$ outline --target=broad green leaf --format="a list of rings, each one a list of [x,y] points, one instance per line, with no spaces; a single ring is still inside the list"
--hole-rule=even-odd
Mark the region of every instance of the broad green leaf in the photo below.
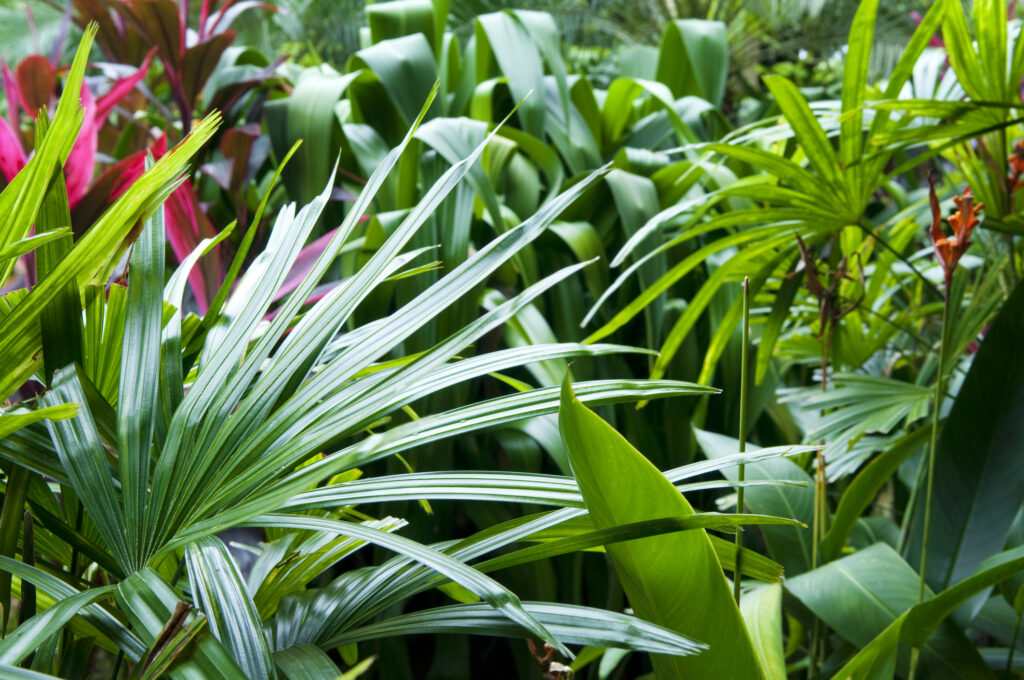
[[[769,680],[786,680],[787,676],[783,642],[782,617],[782,601],[783,589],[780,583],[766,585],[760,584],[743,592],[740,604],[740,609],[742,613],[765,678]]]
[[[624,545],[611,545],[607,550],[633,608],[640,617],[709,644],[709,650],[699,656],[674,659],[652,657],[658,677],[719,677],[723,674],[747,678],[763,678],[751,641],[707,534],[695,531],[649,538]],[[563,384],[559,421],[574,473],[596,529],[664,517],[693,515],[693,510],[660,471],[652,465],[617,432],[576,399],[568,374]]]
[[[919,579],[911,567],[887,544],[880,543],[786,581],[786,588],[833,630],[857,648],[865,647],[895,621],[916,604]],[[924,644],[920,670],[924,677],[973,678],[987,678],[992,677],[977,651],[962,632],[950,623],[939,628]]]
[[[659,50],[656,79],[668,85],[677,98],[687,95],[695,95],[707,100],[717,106],[721,105],[729,69],[726,26],[723,22],[694,19],[680,19],[668,24],[663,34]]]
[[[1024,441],[1024,358],[1016,349],[1019,339],[1024,336],[1024,285],[1018,285],[1005,303],[986,334],[947,418],[938,442],[935,457],[934,498],[928,547],[927,581],[934,589],[944,589],[975,572],[983,560],[1002,549],[1024,493],[1024,469],[1018,464],[1019,442]],[[925,494],[920,492],[913,513],[913,524],[905,553],[911,565],[919,564],[922,540]]]
[[[879,668],[893,668],[898,644],[902,642],[912,645],[922,645],[954,610],[976,594],[1000,582],[1024,569],[1024,549],[1018,548],[994,555],[986,561],[978,572],[932,598],[911,608],[893,622],[849,661],[835,676],[836,680],[850,678],[861,680],[878,677]]]

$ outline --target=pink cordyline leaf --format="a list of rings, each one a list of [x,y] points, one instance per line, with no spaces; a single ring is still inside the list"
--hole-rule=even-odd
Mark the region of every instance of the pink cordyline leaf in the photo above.
[[[18,90],[17,81],[6,62],[0,59],[0,67],[2,67],[4,89],[7,106],[7,120],[11,128],[16,130],[18,125],[20,112],[20,94]]]
[[[280,300],[299,286],[312,270],[318,258],[323,252],[338,229],[336,227],[303,248],[300,252],[280,289],[276,293],[273,300]]]
[[[117,80],[108,92],[100,97],[97,101],[94,117],[100,125],[106,119],[116,105],[125,98],[146,75],[150,66],[151,59],[158,48],[154,47],[149,52],[142,63],[134,74]]]
[[[98,127],[95,117],[96,103],[87,86],[83,83],[81,93],[81,102],[85,112],[81,129],[68,157],[64,167],[69,205],[73,208],[86,192],[94,174],[96,153],[98,149]]]
[[[316,287],[308,298],[303,302],[303,306],[311,306],[328,295],[340,282],[333,281],[326,284],[321,284]],[[264,320],[269,321],[273,321],[280,312],[281,307],[270,311],[264,316]]]
[[[31,118],[35,118],[39,109],[47,107],[56,90],[56,69],[45,56],[36,54],[25,58],[17,66],[15,71],[18,89],[22,106]]]
[[[218,34],[228,30],[233,22],[243,13],[251,9],[261,9],[271,12],[275,12],[279,9],[271,4],[254,0],[247,0],[237,3],[233,0],[229,0],[216,12],[210,16],[208,24],[205,28],[205,35]]]
[[[201,240],[215,236],[216,232],[201,208],[194,185],[187,180],[171,194],[164,206],[167,238],[179,263],[195,249]],[[205,313],[223,277],[223,261],[219,247],[215,247],[213,251],[199,261],[189,274],[188,279],[200,311]]]
[[[11,129],[6,121],[0,118],[0,172],[9,183],[19,171],[25,166],[27,159],[15,132]]]

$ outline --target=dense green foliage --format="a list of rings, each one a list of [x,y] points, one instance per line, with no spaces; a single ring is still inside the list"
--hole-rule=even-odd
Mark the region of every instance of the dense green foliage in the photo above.
[[[1019,464],[1024,433],[1024,301],[1020,237],[1024,232],[1024,24],[1006,0],[910,2],[522,2],[407,0],[373,3],[81,0],[0,4],[5,117],[0,120],[0,371],[6,403],[0,414],[0,678],[463,678],[984,678],[1024,674],[1024,469]]]

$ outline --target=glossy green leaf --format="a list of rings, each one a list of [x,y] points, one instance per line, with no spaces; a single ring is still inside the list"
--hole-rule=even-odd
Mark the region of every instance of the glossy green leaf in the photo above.
[[[1015,349],[1018,339],[1024,335],[1024,285],[1017,286],[988,330],[947,418],[936,449],[934,486],[935,498],[931,512],[927,581],[934,589],[944,589],[975,572],[982,561],[1002,548],[1024,492],[1024,468],[1017,464],[1017,442],[1024,441],[1024,359]],[[921,493],[913,511],[914,520],[906,550],[907,559],[912,565],[919,562],[922,539],[925,494]]]
[[[753,678],[763,677],[745,626],[707,536],[701,532],[688,532],[650,538],[628,544],[608,546],[608,552],[632,606],[640,617],[708,643],[710,650],[698,656],[671,660],[653,657],[657,674],[662,677],[715,676],[724,673]],[[691,515],[694,511],[668,480],[617,432],[576,399],[567,374],[563,387],[559,421],[574,473],[596,529],[662,517]],[[681,583],[678,573],[689,574]]]

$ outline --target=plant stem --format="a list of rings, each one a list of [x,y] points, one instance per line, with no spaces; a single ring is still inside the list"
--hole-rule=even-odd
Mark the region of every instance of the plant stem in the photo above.
[[[930,528],[934,475],[934,466],[943,390],[941,386],[943,382],[946,326],[949,319],[951,275],[947,274],[940,336],[937,375],[935,386],[932,427],[928,455],[925,501],[925,510],[922,537],[919,586],[917,600],[918,604],[923,601],[926,587],[927,552]],[[912,651],[909,680],[914,679],[920,654],[920,646],[915,646]]]
[[[920,577],[918,595],[918,602],[923,602],[926,584],[927,549],[930,529],[931,511],[933,488],[935,455],[941,408],[944,366],[946,324],[948,320],[950,303],[948,285],[947,286],[943,314],[942,327],[939,348],[939,353],[933,412],[933,420],[929,446],[924,519],[920,569]]]
[[[12,464],[7,472],[7,482],[0,519],[0,555],[14,559],[17,549],[17,540],[24,521],[24,509],[30,477],[29,470],[18,465]],[[2,573],[0,577],[0,604],[3,608],[1,629],[5,635],[10,616],[12,599],[11,592],[12,577],[10,573]]]
[[[747,431],[748,407],[749,322],[749,304],[750,300],[749,277],[745,277],[743,283],[742,299],[743,321],[741,359],[740,392],[739,430],[738,437],[740,453],[745,453],[745,444]],[[735,539],[737,549],[736,558],[736,567],[734,573],[734,596],[736,603],[740,604],[741,570],[743,536],[742,527],[738,527]],[[745,480],[745,464],[740,464],[738,468],[738,480],[741,484],[737,490],[737,513],[741,515],[744,511],[744,488],[742,484]]]
[[[1008,653],[1007,663],[1005,671],[1005,677],[1008,679],[1012,677],[1013,673],[1012,669],[1016,646],[1021,626],[1021,621],[1024,616],[1024,611],[1018,615]]]

